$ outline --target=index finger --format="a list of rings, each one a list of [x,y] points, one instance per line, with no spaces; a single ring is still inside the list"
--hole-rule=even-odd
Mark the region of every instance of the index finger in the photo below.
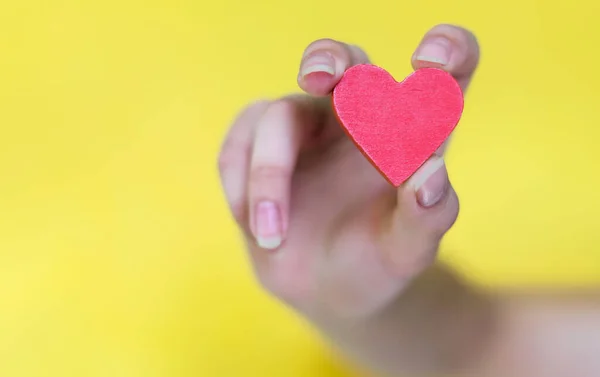
[[[369,63],[369,58],[363,50],[356,46],[337,41],[330,39],[321,39],[311,43],[305,50],[301,61],[298,79],[298,83],[301,89],[310,95],[317,96],[324,96],[329,95],[335,86],[340,80],[347,69],[355,65]]]

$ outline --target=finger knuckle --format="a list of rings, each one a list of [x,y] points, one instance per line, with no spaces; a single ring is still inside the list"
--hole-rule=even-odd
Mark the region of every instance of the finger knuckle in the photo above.
[[[242,130],[242,124],[246,127],[252,127],[252,124],[245,124],[243,121],[246,117],[256,115],[253,113],[259,113],[265,111],[270,101],[266,100],[258,100],[251,103],[238,113],[236,118],[222,143],[217,160],[219,171],[223,171],[240,163],[244,163],[244,156],[250,151],[250,140],[245,139],[246,130]]]
[[[239,116],[243,116],[249,113],[256,111],[261,111],[269,105],[272,101],[271,101],[267,99],[258,99],[250,103],[240,112]]]
[[[257,166],[252,168],[250,174],[250,184],[254,186],[256,185],[273,183],[271,182],[278,180],[287,179],[292,173],[291,168],[289,167],[273,164],[275,165],[265,165]]]
[[[240,157],[244,155],[244,151],[247,147],[240,143],[236,143],[233,138],[228,138],[224,143],[221,151],[218,157],[217,163],[219,171],[222,173],[235,167],[243,161],[243,158]]]
[[[250,103],[237,113],[233,122],[230,132],[238,128],[235,126],[238,125],[245,119],[251,118],[255,118],[262,112],[267,108],[271,101],[264,99],[260,99],[254,101]]]
[[[299,100],[300,96],[296,97],[292,96],[287,96],[289,97],[284,97],[277,100],[271,103],[267,111],[268,116],[279,117],[285,117],[296,111],[296,107],[295,103]]]

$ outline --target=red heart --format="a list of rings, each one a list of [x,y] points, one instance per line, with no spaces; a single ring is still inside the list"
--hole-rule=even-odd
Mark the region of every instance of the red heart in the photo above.
[[[397,187],[407,180],[443,143],[450,135],[458,123],[462,114],[464,103],[462,90],[452,76],[443,70],[434,68],[425,68],[417,70],[401,82],[397,82],[390,74],[380,67],[366,64],[355,66],[347,70],[333,91],[333,106],[341,125],[362,152],[390,183]]]

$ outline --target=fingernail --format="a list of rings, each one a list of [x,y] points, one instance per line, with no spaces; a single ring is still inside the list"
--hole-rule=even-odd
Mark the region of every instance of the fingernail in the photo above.
[[[432,38],[424,40],[417,51],[415,60],[427,63],[432,63],[436,65],[445,65],[449,62],[451,50],[451,42],[447,38],[441,37],[432,37]]]
[[[270,201],[262,201],[256,206],[255,227],[255,235],[257,243],[261,248],[268,249],[274,249],[281,245],[282,239],[282,222],[280,210],[274,202]]]
[[[425,163],[415,175],[411,179],[411,184],[416,193],[417,200],[420,205],[424,207],[431,207],[438,203],[445,193],[448,187],[448,177],[443,158],[441,157],[434,157]]]
[[[306,57],[302,63],[300,75],[303,77],[307,76],[308,74],[315,73],[319,72],[324,73],[331,75],[335,75],[335,62],[334,58],[330,53],[323,51],[317,51],[310,54]]]

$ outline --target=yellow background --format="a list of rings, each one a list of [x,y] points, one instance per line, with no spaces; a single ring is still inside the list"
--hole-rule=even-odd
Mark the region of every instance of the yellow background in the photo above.
[[[468,96],[466,110],[449,155],[449,170],[462,202],[461,218],[444,243],[444,257],[484,284],[590,284],[600,282],[599,179],[600,94],[598,2],[593,0],[419,1],[263,1],[147,0],[63,1],[0,0],[0,377],[299,376],[354,376],[345,364],[333,357],[304,323],[257,289],[220,192],[216,171],[216,153],[229,121],[245,103],[257,97],[274,96],[297,90],[295,78],[302,49],[315,38],[331,37],[363,45],[375,61],[400,78],[410,72],[409,58],[424,31],[440,22],[460,23],[476,31],[482,46],[482,64]]]

